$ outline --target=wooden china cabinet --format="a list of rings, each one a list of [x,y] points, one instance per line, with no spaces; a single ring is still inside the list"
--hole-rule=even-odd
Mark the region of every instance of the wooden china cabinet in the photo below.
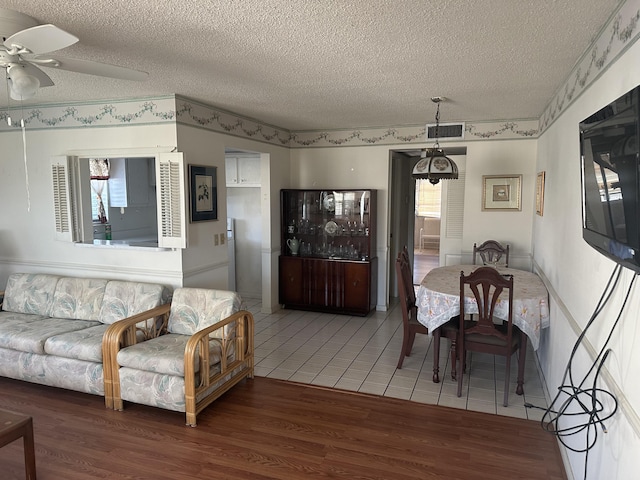
[[[286,308],[291,308],[360,315],[367,315],[375,306],[377,281],[376,234],[376,190],[281,190],[281,255],[279,259],[279,302]]]

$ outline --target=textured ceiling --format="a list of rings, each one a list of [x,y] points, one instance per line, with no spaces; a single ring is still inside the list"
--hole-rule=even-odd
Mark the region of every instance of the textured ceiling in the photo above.
[[[621,1],[617,0],[247,0],[223,1],[183,0],[62,0],[0,0],[0,7],[27,13],[42,23],[51,23],[81,38],[79,43],[60,51],[60,56],[111,63],[149,72],[149,80],[139,83],[46,69],[56,86],[41,89],[27,105],[176,94],[290,130],[310,130],[433,123],[435,111],[431,96],[445,96],[449,100],[441,106],[441,121],[475,121],[537,118]],[[7,106],[5,87],[0,88],[0,106]]]

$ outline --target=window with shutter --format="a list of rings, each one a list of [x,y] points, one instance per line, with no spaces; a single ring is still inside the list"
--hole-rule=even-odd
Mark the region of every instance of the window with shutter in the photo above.
[[[74,185],[73,167],[74,159],[70,157],[53,157],[51,161],[51,167],[54,199],[53,197],[55,232],[55,238],[59,240],[73,242],[78,240],[77,217],[77,212],[75,199],[73,194],[75,190]]]
[[[89,156],[81,156],[75,157],[53,157],[51,163],[55,232],[55,238],[63,241],[92,243],[94,227],[92,207],[89,167]],[[182,153],[158,153],[144,156],[146,161],[149,157],[155,160],[155,178],[151,180],[151,185],[156,185],[157,208],[155,217],[158,225],[157,246],[165,248],[186,248],[186,205],[184,163]],[[131,245],[153,247],[157,242],[136,242],[132,241]],[[102,154],[101,158],[109,158],[109,154]]]
[[[157,203],[159,207],[158,220],[159,246],[170,248],[186,248],[185,199],[184,161],[182,153],[168,153],[158,155],[156,163],[157,195]]]

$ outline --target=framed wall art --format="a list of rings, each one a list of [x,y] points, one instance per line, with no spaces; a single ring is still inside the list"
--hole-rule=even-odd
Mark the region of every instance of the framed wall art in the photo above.
[[[483,178],[483,188],[482,211],[521,211],[521,195],[522,175],[485,175]]]
[[[545,176],[545,171],[542,171],[537,174],[536,187],[536,214],[543,217],[544,201]]]
[[[217,167],[193,165],[189,165],[190,193],[190,221],[193,222],[213,220],[218,220],[217,209]]]

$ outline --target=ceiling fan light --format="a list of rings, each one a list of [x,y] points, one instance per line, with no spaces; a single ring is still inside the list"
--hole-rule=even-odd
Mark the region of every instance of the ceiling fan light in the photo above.
[[[40,82],[38,78],[27,73],[25,71],[23,67],[19,65],[11,65],[7,70],[8,80],[10,88],[10,94],[12,99],[19,100],[23,100],[33,97],[36,93],[40,86]]]

